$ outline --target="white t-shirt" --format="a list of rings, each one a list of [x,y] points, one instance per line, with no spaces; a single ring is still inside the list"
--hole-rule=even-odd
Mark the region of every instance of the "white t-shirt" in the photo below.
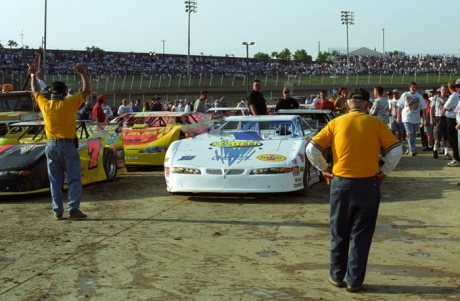
[[[106,116],[106,118],[112,117],[113,115],[113,113],[110,106],[106,105],[104,106],[102,106],[102,108]]]
[[[459,102],[460,96],[458,92],[454,92],[456,93],[451,94],[447,101],[444,105],[444,107],[446,110],[446,114],[445,114],[447,118],[455,118],[457,117],[457,113],[456,109]]]
[[[120,105],[119,109],[118,110],[118,115],[121,115],[128,112],[133,112],[132,107],[129,105],[123,106],[125,105]]]
[[[420,114],[421,110],[426,110],[426,104],[421,94],[417,92],[413,94],[409,92],[404,92],[401,96],[399,100],[398,105],[402,110],[401,116],[402,122],[405,122],[415,124],[420,124]]]

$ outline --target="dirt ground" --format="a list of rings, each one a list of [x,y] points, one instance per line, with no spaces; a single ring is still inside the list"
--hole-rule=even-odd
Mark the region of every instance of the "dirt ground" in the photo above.
[[[111,183],[100,183],[83,187],[82,209],[91,218],[81,221],[53,221],[49,197],[0,198],[0,300],[324,300],[460,300],[459,227],[458,208],[460,193],[456,185],[460,180],[460,168],[446,167],[447,160],[435,160],[426,152],[414,157],[404,156],[399,165],[383,185],[379,219],[373,242],[364,289],[360,293],[352,294],[328,284],[329,250],[330,239],[329,222],[328,187],[324,182],[312,186],[307,198],[280,195],[240,197],[171,196],[166,192],[162,170],[132,171]]]

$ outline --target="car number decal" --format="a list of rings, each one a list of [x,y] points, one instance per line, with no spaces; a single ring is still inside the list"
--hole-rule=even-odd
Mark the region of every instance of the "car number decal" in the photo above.
[[[217,142],[213,142],[209,145],[216,147],[251,147],[262,146],[262,143],[261,143],[257,141],[215,141]]]
[[[101,144],[101,142],[99,138],[90,138],[92,139],[88,139],[88,153],[89,157],[88,170],[90,170],[98,167],[98,158],[100,154]]]

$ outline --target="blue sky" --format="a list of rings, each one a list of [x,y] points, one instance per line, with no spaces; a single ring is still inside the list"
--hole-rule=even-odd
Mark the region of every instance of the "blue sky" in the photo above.
[[[197,13],[191,14],[191,44],[190,51],[192,55],[219,56],[230,55],[246,57],[246,48],[241,42],[255,42],[248,49],[251,57],[258,52],[270,53],[288,48],[292,52],[304,48],[315,60],[319,42],[321,51],[327,51],[329,47],[346,49],[346,26],[341,24],[341,10],[354,11],[355,24],[349,27],[349,49],[365,47],[382,51],[384,39],[386,51],[400,50],[410,54],[453,54],[460,56],[460,41],[457,37],[459,28],[458,0],[384,0],[321,0],[267,0],[263,1],[251,0],[197,0]],[[188,17],[183,0],[133,0],[129,1],[113,0],[47,0],[47,48],[83,50],[87,47],[96,46],[107,51],[163,52],[163,45],[167,54],[187,54]],[[44,32],[45,0],[13,0],[3,4],[0,13],[0,42],[6,47],[9,40],[35,48],[40,46]]]

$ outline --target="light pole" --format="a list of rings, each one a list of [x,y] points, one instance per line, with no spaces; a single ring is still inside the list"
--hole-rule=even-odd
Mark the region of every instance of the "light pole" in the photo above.
[[[45,81],[46,81],[46,48],[47,30],[47,0],[45,0],[45,5],[44,24],[44,29],[43,48],[43,73]]]
[[[385,28],[382,29],[383,33],[383,54],[385,54],[385,33],[384,35]]]
[[[188,77],[190,80],[190,17],[191,13],[196,13],[197,11],[197,1],[193,1],[187,0],[189,1],[185,1],[186,13],[188,13],[188,48],[187,63]]]
[[[250,45],[254,45],[254,42],[244,42],[241,44],[246,46],[247,61],[246,59],[246,72],[247,90],[247,94],[249,94],[249,47]]]
[[[354,12],[348,11],[341,11],[341,17],[342,25],[345,24],[346,26],[346,31],[347,49],[347,53],[346,78],[346,84],[348,84],[349,72],[349,49],[348,30],[348,26],[350,25],[354,25]]]
[[[163,59],[164,61],[165,49],[165,44],[166,40],[161,40],[163,44]]]

